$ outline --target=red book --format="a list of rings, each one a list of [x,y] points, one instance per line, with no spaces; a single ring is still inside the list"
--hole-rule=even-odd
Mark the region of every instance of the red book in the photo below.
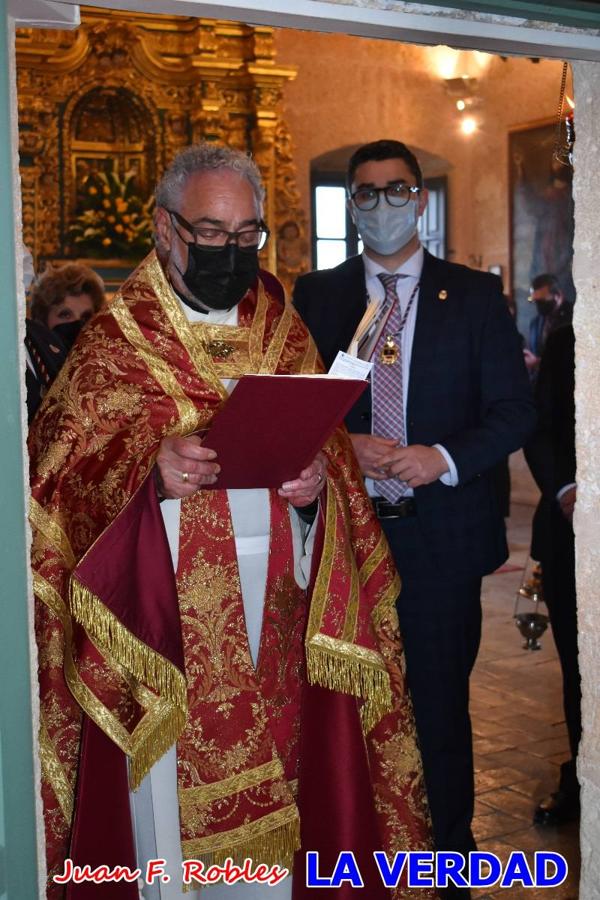
[[[302,470],[309,465],[337,426],[367,386],[367,381],[323,376],[281,375],[243,375],[220,411],[215,415],[212,425],[203,440],[203,445],[216,450],[221,471],[211,488],[258,488],[279,487],[285,482],[297,478]]]

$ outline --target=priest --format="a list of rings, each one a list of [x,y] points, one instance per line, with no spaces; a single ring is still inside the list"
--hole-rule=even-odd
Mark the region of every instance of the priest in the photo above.
[[[50,898],[122,897],[167,900],[183,897],[182,863],[193,859],[206,866],[230,861],[283,867],[293,874],[274,885],[220,883],[206,889],[206,898],[300,898],[306,893],[304,852],[318,850],[323,864],[332,868],[341,850],[353,850],[371,898],[413,896],[404,883],[385,889],[374,868],[372,852],[429,848],[427,809],[395,611],[399,582],[344,429],[337,430],[311,464],[277,489],[215,490],[220,459],[201,439],[241,375],[251,373],[297,375],[321,370],[315,345],[273,276],[259,269],[258,254],[270,234],[262,218],[263,191],[257,166],[241,152],[205,143],[179,154],[156,190],[156,247],[84,332],[46,398],[30,436],[34,581],[41,706],[40,750]],[[91,880],[56,882],[52,877],[65,871],[65,858],[80,866],[126,866],[133,878],[100,885]],[[166,861],[159,877],[150,877],[148,864],[157,858]],[[184,897],[199,897],[199,882],[191,882]],[[310,410],[298,410],[298,429]]]

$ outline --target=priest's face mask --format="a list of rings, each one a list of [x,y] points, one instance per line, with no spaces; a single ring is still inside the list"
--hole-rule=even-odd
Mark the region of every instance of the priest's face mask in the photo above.
[[[251,184],[247,179],[228,169],[196,173],[188,178],[176,203],[169,209],[160,209],[157,214],[157,229],[167,274],[174,288],[188,305],[201,311],[230,309],[239,303],[255,282],[258,274],[258,252],[268,239],[268,230],[261,219],[261,211]]]

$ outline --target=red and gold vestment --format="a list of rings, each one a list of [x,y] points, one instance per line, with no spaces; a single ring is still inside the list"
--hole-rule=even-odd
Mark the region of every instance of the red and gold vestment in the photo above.
[[[30,435],[34,582],[41,699],[40,747],[49,877],[62,869],[65,856],[74,853],[75,833],[85,846],[86,823],[102,798],[99,769],[127,756],[133,788],[176,740],[183,857],[217,862],[229,857],[289,865],[300,845],[301,797],[310,795],[313,763],[302,766],[301,736],[333,727],[337,697],[359,738],[337,746],[338,761],[356,751],[364,756],[378,834],[374,845],[388,852],[429,847],[429,833],[420,762],[406,689],[395,607],[400,584],[344,429],[338,429],[324,449],[329,464],[319,517],[310,596],[295,584],[288,505],[271,490],[271,541],[262,636],[256,670],[249,655],[227,492],[201,489],[181,505],[179,564],[174,579],[154,485],[153,468],[161,438],[205,430],[227,397],[221,380],[258,372],[294,375],[320,370],[315,345],[275,279],[266,272],[240,304],[238,327],[189,324],[154,252],[136,270],[111,303],[83,332],[37,416]],[[321,719],[315,732],[308,686],[316,685]],[[47,896],[60,898],[62,889],[53,884]],[[303,821],[302,843],[313,850]]]

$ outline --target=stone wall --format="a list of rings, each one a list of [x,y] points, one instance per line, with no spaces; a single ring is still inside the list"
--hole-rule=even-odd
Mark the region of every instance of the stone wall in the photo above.
[[[578,470],[577,475],[578,493],[575,517],[580,663],[583,697],[583,733],[578,764],[582,793],[581,841],[582,869],[580,900],[597,900],[600,896],[600,633],[599,625],[600,563],[600,369],[598,365],[600,354],[600,316],[598,310],[600,291],[600,273],[598,269],[600,250],[598,169],[600,165],[600,65],[593,63],[576,63],[574,67],[575,85],[578,97],[575,189],[576,223],[574,273],[578,296],[575,313],[576,351],[576,431]]]

